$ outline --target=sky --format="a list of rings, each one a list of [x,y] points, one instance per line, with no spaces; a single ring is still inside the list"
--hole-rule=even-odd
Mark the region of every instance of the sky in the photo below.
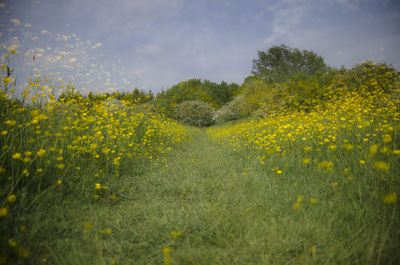
[[[284,44],[292,48],[312,51],[323,57],[328,65],[335,67],[343,66],[350,68],[363,61],[384,62],[400,70],[400,1],[395,0],[235,0],[46,0],[0,0],[0,55],[14,48],[18,53],[10,57],[10,63],[15,69],[18,89],[23,89],[27,84],[28,77],[37,74],[68,82],[82,92],[128,91],[135,88],[156,93],[165,90],[178,83],[193,78],[221,82],[241,84],[245,78],[251,74],[253,59],[257,59],[257,51],[265,51],[276,45]]]

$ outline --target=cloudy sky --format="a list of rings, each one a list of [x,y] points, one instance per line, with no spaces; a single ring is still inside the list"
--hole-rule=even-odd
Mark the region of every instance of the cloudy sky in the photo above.
[[[227,0],[0,0],[0,52],[13,48],[18,50],[11,62],[17,69],[15,73],[19,76],[18,84],[23,87],[28,76],[39,72],[42,76],[61,77],[83,91],[127,90],[135,88],[157,92],[187,79],[196,78],[219,82],[223,81],[240,83],[251,73],[252,60],[256,58],[258,50],[266,50],[275,45],[285,44],[291,47],[313,51],[322,56],[329,65],[336,67],[344,66],[350,67],[365,60],[388,63],[400,70],[400,5],[398,0]]]

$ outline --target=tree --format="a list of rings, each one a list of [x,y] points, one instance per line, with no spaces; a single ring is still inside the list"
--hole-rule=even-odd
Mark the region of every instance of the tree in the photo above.
[[[311,51],[294,49],[282,44],[279,46],[274,46],[265,51],[258,51],[258,59],[253,60],[253,67],[252,74],[262,78],[270,82],[283,82],[296,75],[305,76],[307,77],[312,75],[326,72],[328,68],[322,57]]]

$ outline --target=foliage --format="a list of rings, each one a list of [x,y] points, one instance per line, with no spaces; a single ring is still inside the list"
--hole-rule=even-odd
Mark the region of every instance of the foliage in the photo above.
[[[371,62],[366,61],[361,64],[356,65],[352,68],[336,75],[332,88],[336,93],[341,93],[346,94],[348,91],[353,92],[359,92],[364,95],[368,96],[369,93],[380,90],[387,94],[398,94],[400,87],[400,73],[394,68],[383,63],[376,64]]]
[[[192,79],[182,82],[172,87],[166,91],[163,91],[157,94],[155,104],[158,111],[165,114],[170,117],[173,117],[174,109],[175,105],[179,104],[185,101],[195,101],[197,100],[209,103],[213,108],[218,108],[230,101],[239,87],[238,85],[233,83],[229,84],[222,82],[219,84],[205,80],[203,82],[199,79]]]
[[[174,116],[177,120],[189,125],[200,127],[204,127],[212,125],[213,121],[214,110],[211,105],[205,102],[199,101],[185,101],[175,106],[175,111]]]
[[[219,124],[222,123],[229,121],[237,120],[246,117],[247,110],[243,109],[245,105],[244,103],[243,105],[244,99],[244,95],[238,95],[231,101],[219,109],[217,109],[214,113],[213,119],[215,123]]]
[[[322,57],[311,51],[303,50],[293,49],[285,45],[281,45],[279,46],[274,46],[265,51],[258,51],[258,58],[253,60],[253,69],[252,73],[270,82],[282,82],[295,75],[304,75],[305,77],[320,73],[324,73],[328,69]]]
[[[239,89],[238,96],[236,105],[239,105],[243,116],[249,116],[254,115],[258,117],[263,117],[285,109],[293,109],[309,111],[322,102],[327,101],[333,97],[340,97],[347,96],[349,92],[358,92],[359,95],[368,97],[372,92],[379,90],[386,94],[397,96],[400,82],[400,74],[393,68],[384,64],[374,64],[367,61],[348,70],[344,69],[337,70],[331,69],[325,73],[314,74],[306,77],[302,75],[295,75],[282,82],[268,82],[260,77],[254,76],[248,77]]]

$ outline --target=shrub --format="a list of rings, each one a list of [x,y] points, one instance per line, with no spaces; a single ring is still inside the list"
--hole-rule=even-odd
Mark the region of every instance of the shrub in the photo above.
[[[235,99],[225,105],[219,109],[215,111],[213,118],[214,122],[217,123],[223,123],[229,121],[240,119],[246,116],[244,113],[245,113],[244,106],[243,107],[244,96],[242,95],[238,95]]]
[[[185,101],[175,106],[174,115],[177,120],[189,125],[197,126],[198,127],[202,127],[209,126],[213,124],[213,120],[214,110],[208,103],[200,101]]]

